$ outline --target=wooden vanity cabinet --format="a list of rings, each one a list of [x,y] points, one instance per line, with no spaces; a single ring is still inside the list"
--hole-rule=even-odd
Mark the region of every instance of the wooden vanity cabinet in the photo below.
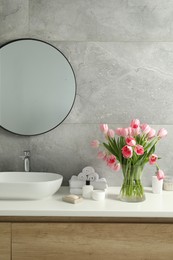
[[[12,223],[12,260],[92,260],[103,260],[107,259],[112,260],[126,259],[130,260],[139,259],[148,259],[152,260],[168,259],[173,260],[173,224],[149,223],[87,223]]]
[[[1,222],[0,225],[0,260],[10,260],[11,258],[11,223],[7,223]]]
[[[79,218],[73,221],[71,220],[64,219],[64,221],[46,221],[46,216],[44,221],[34,221],[28,217],[26,221],[21,221],[19,216],[19,220],[9,221],[8,223],[0,222],[0,260],[99,260],[117,260],[126,259],[130,260],[135,259],[144,260],[162,260],[173,260],[173,223],[163,223],[163,221],[159,223],[147,222],[143,221],[137,222],[122,222],[110,221],[107,219],[83,220]]]

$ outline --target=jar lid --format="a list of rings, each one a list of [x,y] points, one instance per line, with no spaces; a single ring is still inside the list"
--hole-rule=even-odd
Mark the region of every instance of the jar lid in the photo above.
[[[169,175],[165,176],[164,181],[164,183],[173,183],[173,176],[167,176]]]

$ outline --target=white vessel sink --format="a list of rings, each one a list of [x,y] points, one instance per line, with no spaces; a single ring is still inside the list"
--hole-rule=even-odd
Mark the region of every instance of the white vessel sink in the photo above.
[[[43,172],[0,172],[0,199],[22,199],[26,200],[33,199],[31,200],[38,199],[42,199],[46,197],[50,196],[57,192],[60,187],[62,183],[63,178],[60,174]]]

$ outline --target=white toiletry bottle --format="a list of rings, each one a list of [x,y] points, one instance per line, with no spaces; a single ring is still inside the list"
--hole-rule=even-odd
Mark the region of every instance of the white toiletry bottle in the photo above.
[[[93,187],[94,186],[90,185],[90,180],[87,179],[86,181],[86,185],[83,186],[82,191],[82,196],[85,198],[90,199],[92,197]],[[87,177],[88,179],[88,176]]]

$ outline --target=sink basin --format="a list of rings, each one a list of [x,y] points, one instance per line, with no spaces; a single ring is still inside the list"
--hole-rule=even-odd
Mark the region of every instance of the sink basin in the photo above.
[[[33,199],[31,200],[38,199],[42,199],[46,197],[50,196],[57,192],[60,187],[62,183],[63,178],[60,174],[43,172],[0,172],[0,199],[22,199],[26,200]]]

